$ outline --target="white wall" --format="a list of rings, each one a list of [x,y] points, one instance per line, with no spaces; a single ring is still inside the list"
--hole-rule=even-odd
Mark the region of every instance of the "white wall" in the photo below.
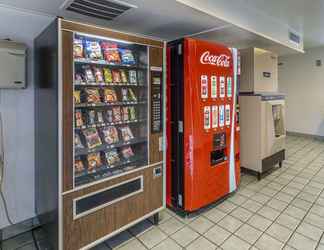
[[[0,39],[10,38],[15,41],[27,44],[28,48],[28,85],[27,89],[15,90],[0,89],[0,110],[4,123],[5,172],[3,190],[7,203],[11,219],[17,223],[35,216],[34,199],[34,102],[33,69],[33,40],[50,22],[53,18],[33,13],[24,13],[18,10],[9,9],[0,7]],[[4,215],[3,203],[0,200],[0,229],[8,225],[8,221]]]
[[[324,47],[307,50],[305,54],[301,54],[291,55],[279,58],[279,62],[283,63],[283,65],[279,67],[279,87],[280,91],[287,94],[287,108],[286,112],[287,120],[287,130],[293,132],[322,136],[324,136]],[[318,59],[322,59],[323,66],[317,67],[315,63]]]

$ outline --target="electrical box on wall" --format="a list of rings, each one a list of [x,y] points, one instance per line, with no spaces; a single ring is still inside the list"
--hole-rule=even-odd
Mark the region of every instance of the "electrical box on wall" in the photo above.
[[[2,40],[0,43],[0,89],[3,88],[13,89],[16,88],[26,88],[26,65],[27,47],[23,44],[10,41]]]

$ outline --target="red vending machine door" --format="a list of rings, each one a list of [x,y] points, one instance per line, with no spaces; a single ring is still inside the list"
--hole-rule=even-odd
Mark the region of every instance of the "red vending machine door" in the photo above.
[[[235,159],[235,141],[236,121],[235,102],[236,88],[233,83],[237,80],[234,77],[234,63],[232,50],[222,45],[193,39],[186,39],[184,41],[184,119],[183,123],[184,129],[184,188],[185,192],[184,207],[186,211],[194,211],[207,205],[223,197],[227,194],[235,190],[237,185],[237,177]]]

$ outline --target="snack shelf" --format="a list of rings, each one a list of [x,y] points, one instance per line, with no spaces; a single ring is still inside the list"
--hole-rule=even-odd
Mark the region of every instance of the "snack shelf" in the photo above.
[[[93,60],[85,58],[74,58],[74,63],[84,64],[101,65],[110,67],[115,68],[121,68],[136,69],[140,69],[145,70],[148,68],[144,66],[135,65],[137,64],[132,65],[122,64],[116,64],[110,63],[104,60]]]
[[[75,108],[79,108],[98,107],[117,106],[134,105],[142,105],[147,104],[147,101],[131,101],[129,102],[120,102],[102,103],[85,103],[75,104]]]
[[[99,152],[101,151],[105,151],[109,149],[119,148],[124,146],[128,146],[142,143],[147,142],[147,138],[145,137],[141,138],[135,138],[128,141],[127,142],[123,141],[113,144],[103,144],[99,146],[92,149],[86,148],[76,148],[75,151],[75,157],[86,155],[93,153]]]
[[[126,86],[135,87],[147,87],[147,85],[141,84],[122,83],[105,83],[87,82],[79,82],[81,83],[76,82],[75,81],[74,86],[86,86],[103,87],[122,87]]]
[[[135,119],[137,120],[129,121],[114,122],[108,123],[103,123],[90,125],[86,125],[77,127],[74,128],[77,130],[85,129],[90,128],[99,128],[107,126],[121,125],[137,123],[145,122],[148,120],[144,119]]]
[[[76,173],[75,177],[76,185],[82,185],[95,181],[119,174],[124,173],[142,166],[145,162],[145,158],[141,157],[134,156],[130,158],[131,159],[121,161],[117,164],[113,165],[104,165],[92,171],[85,170],[79,173]],[[134,163],[138,163],[136,165],[126,166]]]

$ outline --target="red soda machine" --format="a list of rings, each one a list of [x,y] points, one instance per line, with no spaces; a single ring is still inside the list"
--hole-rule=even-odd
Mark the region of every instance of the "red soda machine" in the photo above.
[[[179,212],[189,214],[219,200],[237,189],[240,179],[239,146],[239,134],[237,96],[238,92],[237,87],[239,67],[238,56],[238,51],[216,43],[188,38],[185,38],[168,43],[167,51],[168,72],[167,79],[167,205]]]

